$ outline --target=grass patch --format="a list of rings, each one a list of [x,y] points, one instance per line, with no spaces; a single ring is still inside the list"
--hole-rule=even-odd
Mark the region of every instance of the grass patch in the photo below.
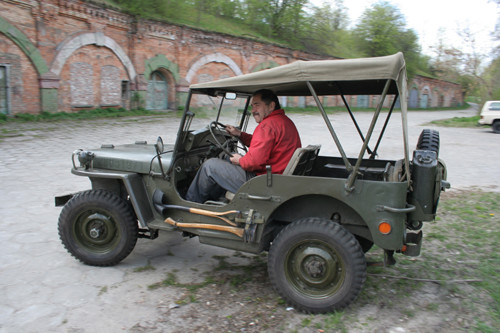
[[[234,256],[248,258],[251,262],[246,265],[237,265],[227,262],[228,257],[224,256],[213,256],[218,262],[215,268],[206,276],[205,280],[199,283],[182,283],[178,282],[177,277],[173,272],[169,272],[164,280],[148,286],[148,289],[152,290],[164,287],[173,287],[185,289],[184,295],[174,303],[181,305],[196,302],[197,299],[196,294],[199,290],[210,285],[229,285],[235,291],[244,290],[246,282],[255,281],[258,275],[266,275],[266,262],[259,256],[247,257],[238,253]]]
[[[98,295],[100,296],[107,292],[108,291],[108,287],[107,286],[103,286],[100,290]]]
[[[104,118],[116,118],[138,116],[164,116],[168,114],[173,114],[177,115],[178,112],[174,112],[170,113],[146,110],[144,109],[128,110],[121,108],[117,109],[113,108],[102,109],[82,110],[75,112],[67,113],[69,112],[57,112],[53,113],[47,112],[43,112],[39,114],[31,114],[21,113],[11,116],[6,116],[0,117],[0,123],[13,122],[52,122],[64,120],[84,120]]]
[[[142,109],[129,110],[122,108],[108,108],[104,109],[98,109],[82,110],[74,112],[42,112],[39,114],[31,114],[21,113],[10,116],[0,113],[0,124],[11,122],[19,122],[23,123],[32,122],[54,122],[66,120],[83,120],[130,117],[145,116],[156,116],[181,118],[183,114],[183,107],[177,110],[163,111],[154,111]],[[476,127],[479,116],[466,118],[466,117],[441,120],[430,122],[433,124],[441,126],[458,127]],[[196,118],[207,119],[215,118],[217,114],[217,108],[205,107],[194,107],[190,110],[196,114]],[[314,114],[319,114],[319,109],[315,106],[298,107],[288,106],[285,109],[287,113]],[[346,108],[341,105],[336,107],[325,107],[326,114],[333,114],[341,112],[347,112]],[[374,112],[376,108],[362,108],[352,107],[350,111],[357,112]],[[442,108],[438,109],[416,109],[413,111],[419,111],[454,110],[458,108]],[[399,110],[394,111],[399,113]]]
[[[429,123],[431,124],[439,126],[448,127],[453,127],[470,128],[482,126],[478,124],[478,122],[480,117],[478,116],[474,116],[470,117],[456,117],[449,119],[436,120]]]
[[[138,272],[153,271],[157,269],[148,262],[145,266],[138,267],[134,268],[133,272]]]
[[[442,195],[438,212],[439,219],[435,222],[424,223],[424,235],[421,255],[417,257],[395,256],[397,262],[396,266],[382,267],[373,264],[383,262],[383,251],[376,247],[367,254],[367,261],[371,263],[368,267],[368,277],[361,293],[355,303],[356,309],[375,306],[380,311],[385,309],[409,320],[417,320],[423,315],[438,315],[449,319],[450,326],[457,322],[462,324],[466,332],[498,332],[500,327],[500,254],[496,248],[500,241],[500,234],[497,229],[500,224],[500,193],[488,192],[465,192],[447,192]],[[347,318],[356,325],[363,325],[367,319],[357,323],[350,310],[346,310]],[[414,301],[408,303],[409,298]]]

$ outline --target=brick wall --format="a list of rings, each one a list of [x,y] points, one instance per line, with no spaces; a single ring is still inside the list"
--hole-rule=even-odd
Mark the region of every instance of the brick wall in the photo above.
[[[135,21],[132,17],[114,10],[99,7],[91,3],[78,0],[2,0],[0,4],[0,66],[7,65],[11,67],[11,104],[9,112],[13,114],[21,112],[36,113],[42,111],[72,111],[89,107],[130,106],[128,97],[138,96],[143,99],[163,97],[151,95],[153,90],[149,90],[151,74],[157,71],[165,78],[164,91],[157,92],[168,97],[168,108],[175,109],[182,101],[187,87],[193,83],[232,76],[299,60],[317,60],[325,57],[247,39],[148,20]],[[461,97],[455,85],[436,90],[429,90],[445,103],[462,103]],[[420,95],[425,93],[419,80],[414,86]],[[338,99],[330,98],[329,105],[343,103]],[[289,102],[308,105],[310,101],[294,101]]]

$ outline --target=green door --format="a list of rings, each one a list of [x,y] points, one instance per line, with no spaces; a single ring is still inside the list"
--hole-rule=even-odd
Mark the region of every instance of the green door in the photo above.
[[[147,104],[146,106],[148,110],[166,110],[168,107],[168,87],[167,82],[164,76],[159,72],[152,72],[151,79],[148,83],[148,91]]]
[[[5,66],[0,66],[0,113],[4,114],[8,114],[8,94],[7,75],[7,67]]]

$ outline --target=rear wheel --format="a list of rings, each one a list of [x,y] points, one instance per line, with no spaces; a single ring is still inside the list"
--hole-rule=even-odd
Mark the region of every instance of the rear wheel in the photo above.
[[[297,221],[289,225],[282,230],[273,242],[269,253],[268,268],[270,279],[279,294],[290,304],[298,310],[310,313],[319,313],[330,312],[344,307],[351,303],[359,293],[366,278],[366,263],[363,251],[355,237],[340,225],[330,220],[318,218],[305,218]]]
[[[66,249],[75,257],[86,264],[98,266],[110,266],[118,263],[131,253],[136,243],[138,235],[138,228],[137,221],[133,216],[130,208],[125,200],[110,192],[102,190],[90,190],[79,194],[74,197],[66,204],[61,212],[58,225],[59,233],[62,242]]]
[[[418,150],[425,150],[437,152],[436,153],[437,158],[439,155],[440,141],[439,132],[435,130],[429,129],[424,129],[420,134],[416,148]]]
[[[494,122],[492,126],[493,131],[496,133],[500,133],[500,120],[498,120]]]

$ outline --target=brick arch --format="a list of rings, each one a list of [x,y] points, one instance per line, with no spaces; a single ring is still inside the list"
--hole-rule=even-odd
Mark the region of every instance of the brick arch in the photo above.
[[[253,69],[249,72],[257,72],[261,70],[273,68],[279,66],[279,64],[274,61],[267,61],[258,64],[252,68]]]
[[[235,75],[239,75],[243,74],[243,73],[237,64],[229,57],[223,54],[219,53],[214,53],[202,57],[195,62],[189,69],[186,76],[186,81],[190,84],[196,72],[203,66],[207,64],[212,62],[223,63],[227,65],[235,74]]]
[[[59,76],[66,61],[75,51],[81,47],[94,44],[98,46],[104,46],[110,49],[120,60],[126,69],[131,82],[134,81],[137,75],[134,67],[131,61],[123,49],[111,38],[104,35],[103,33],[98,32],[96,33],[84,33],[64,42],[58,46],[59,51],[56,56],[49,70],[56,75]]]
[[[4,34],[16,44],[25,54],[30,60],[34,66],[39,75],[42,75],[48,72],[48,67],[44,59],[41,55],[39,51],[31,42],[27,36],[22,32],[3,18],[0,16],[0,32]]]
[[[431,89],[429,85],[425,85],[421,90],[421,94],[424,94],[426,91],[427,89],[427,93],[430,94],[432,90]]]
[[[164,69],[169,72],[170,72],[175,81],[175,82],[179,82],[179,66],[169,60],[163,54],[159,54],[154,57],[146,60],[145,63],[145,67],[144,78],[149,79],[152,72],[162,69]]]

